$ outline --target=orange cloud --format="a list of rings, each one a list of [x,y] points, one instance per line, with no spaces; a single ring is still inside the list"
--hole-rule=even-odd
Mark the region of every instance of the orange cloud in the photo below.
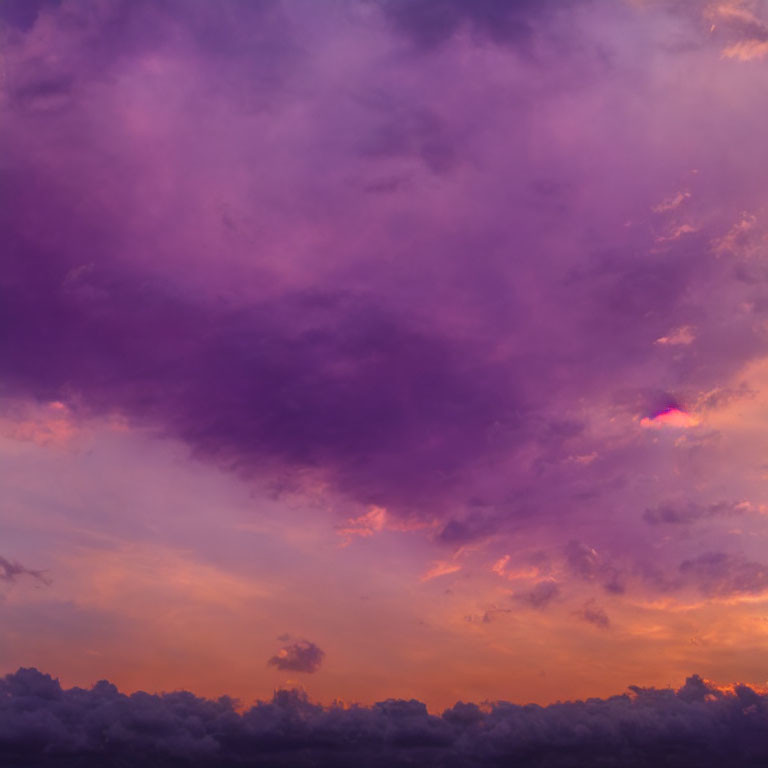
[[[691,197],[691,193],[688,191],[682,191],[673,197],[667,199],[652,209],[654,213],[661,213],[676,209],[678,207],[687,199]]]
[[[689,345],[695,340],[695,336],[691,326],[682,326],[673,330],[667,335],[656,339],[656,344],[675,346],[680,345]]]
[[[421,581],[427,581],[462,570],[462,566],[457,563],[448,561],[438,561],[421,577]]]
[[[387,512],[385,508],[376,506],[371,506],[368,512],[363,515],[348,520],[346,527],[342,527],[338,529],[338,535],[345,537],[342,546],[347,546],[355,536],[362,537],[368,537],[383,530],[387,522]]]
[[[749,39],[751,40],[741,41],[725,48],[722,52],[722,56],[725,58],[735,59],[739,61],[750,61],[764,58],[768,52],[768,41],[763,41],[755,39]]]
[[[337,534],[343,538],[342,547],[348,546],[351,542],[353,537],[369,537],[386,530],[388,531],[407,532],[421,530],[434,526],[435,522],[416,520],[405,520],[391,517],[385,508],[373,505],[365,514],[347,520],[346,525],[337,528]]]
[[[39,445],[60,444],[68,442],[78,431],[68,407],[59,401],[52,401],[45,405],[35,405],[15,406],[8,414],[0,419],[0,435],[19,441],[32,442]]]

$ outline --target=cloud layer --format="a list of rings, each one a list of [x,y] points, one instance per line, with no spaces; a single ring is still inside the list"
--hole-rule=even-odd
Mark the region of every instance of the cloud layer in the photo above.
[[[743,685],[724,693],[693,675],[679,691],[631,688],[632,693],[605,699],[560,703],[545,707],[498,702],[485,705],[458,703],[438,716],[430,715],[420,701],[386,700],[369,707],[316,706],[298,691],[277,691],[271,702],[260,702],[240,713],[226,696],[213,702],[183,691],[155,696],[140,692],[126,696],[105,680],[90,689],[62,689],[56,680],[33,669],[22,669],[0,680],[0,755],[5,763],[22,766],[118,766],[134,760],[157,766],[344,766],[498,766],[512,764],[545,768],[588,764],[632,768],[654,764],[710,766],[758,766],[768,758],[765,736],[768,714],[768,698]]]

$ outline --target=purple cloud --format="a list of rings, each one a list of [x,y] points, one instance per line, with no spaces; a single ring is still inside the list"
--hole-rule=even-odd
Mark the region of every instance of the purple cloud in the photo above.
[[[550,523],[553,552],[571,539],[594,543],[597,561],[579,544],[565,554],[570,574],[618,595],[625,589],[632,562],[654,558],[649,522],[671,522],[677,513],[657,511],[719,462],[713,447],[698,443],[709,469],[697,466],[692,444],[653,442],[641,425],[667,407],[720,409],[739,388],[731,378],[765,351],[765,270],[761,260],[763,188],[753,170],[766,164],[760,77],[724,67],[716,38],[702,34],[691,10],[576,3],[398,0],[369,3],[194,2],[32,3],[6,3],[0,37],[4,52],[2,151],[4,183],[13,191],[0,212],[4,256],[0,285],[0,373],[3,397],[63,402],[77,420],[118,412],[133,426],[184,441],[196,457],[277,487],[313,484],[354,504],[384,506],[391,517],[436,522],[435,542],[453,548]],[[718,73],[696,81],[681,100],[678,86],[687,71]],[[731,18],[732,33],[756,35],[757,21],[744,30]],[[729,109],[712,108],[725,93]],[[670,567],[689,555],[674,553]]]
[[[528,590],[515,595],[515,599],[533,608],[541,609],[547,606],[559,596],[561,591],[559,586],[554,580],[544,580],[536,583]]]
[[[741,502],[721,502],[705,505],[689,502],[685,504],[668,503],[647,509],[643,515],[643,520],[652,525],[680,525],[689,524],[699,521],[723,516],[727,517],[742,514],[748,510],[748,506]]]
[[[578,615],[585,621],[592,624],[601,629],[607,629],[610,625],[610,620],[604,609],[599,606],[591,599],[583,607]]]
[[[46,576],[44,571],[29,569],[17,562],[9,560],[0,555],[0,581],[12,582],[21,576],[28,576],[41,583],[48,585],[51,583],[49,578]]]
[[[679,572],[698,587],[702,593],[708,596],[719,597],[760,593],[768,590],[768,566],[749,560],[742,554],[734,554],[713,551],[705,553],[681,563]]]
[[[732,692],[720,692],[695,674],[678,690],[630,687],[631,694],[542,706],[494,702],[482,707],[461,701],[438,716],[429,714],[421,701],[387,700],[368,707],[319,706],[297,691],[277,691],[273,699],[239,713],[232,699],[206,700],[185,691],[155,695],[139,692],[127,696],[105,680],[88,689],[61,689],[58,681],[33,669],[21,669],[0,679],[0,757],[7,764],[43,767],[73,764],[86,768],[140,761],[163,766],[281,765],[289,768],[313,764],[334,767],[430,765],[439,768],[458,766],[540,765],[555,768],[583,764],[638,768],[667,760],[672,749],[676,763],[707,768],[725,765],[757,765],[768,760],[764,735],[768,698],[746,686],[736,686]]]
[[[10,25],[26,30],[30,28],[36,20],[41,10],[47,7],[53,7],[59,4],[60,0],[6,0],[0,7],[0,20]]]
[[[544,5],[533,0],[518,0],[512,4],[494,0],[479,0],[469,3],[458,0],[380,0],[381,4],[398,29],[406,33],[415,43],[428,49],[445,42],[466,24],[475,34],[499,44],[523,44],[529,42],[537,26],[538,16],[544,16],[549,22],[553,13],[575,5],[574,0],[560,0]]]
[[[269,659],[268,664],[276,667],[281,670],[314,673],[318,671],[325,657],[325,652],[312,642],[304,640],[300,640],[283,646],[277,653]]]
[[[565,548],[565,556],[567,565],[574,575],[586,581],[590,582],[599,581],[606,592],[619,594],[625,590],[624,575],[611,563],[604,560],[595,549],[586,546],[572,539]]]

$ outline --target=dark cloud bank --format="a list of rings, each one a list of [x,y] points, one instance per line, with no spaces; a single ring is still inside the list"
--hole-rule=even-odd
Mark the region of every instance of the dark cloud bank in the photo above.
[[[157,696],[139,692],[127,697],[105,680],[90,689],[62,689],[57,680],[34,669],[21,669],[0,680],[0,765],[17,767],[168,766],[562,766],[765,766],[768,762],[768,697],[742,685],[724,694],[693,675],[679,691],[631,687],[628,695],[555,704],[545,707],[498,702],[482,708],[459,702],[440,716],[430,715],[420,701],[388,700],[369,707],[321,707],[295,691],[278,691],[270,702],[261,702],[239,714],[232,699],[206,700],[184,691]]]

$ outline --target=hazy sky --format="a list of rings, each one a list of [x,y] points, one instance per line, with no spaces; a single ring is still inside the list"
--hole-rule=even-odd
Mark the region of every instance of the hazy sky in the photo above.
[[[768,6],[754,1],[490,0],[1,0],[0,13],[0,674],[31,665],[81,687],[106,677],[126,690],[187,690],[250,700],[298,684],[319,702],[417,697],[433,709],[468,700],[550,701],[619,692],[628,684],[678,686],[693,672],[721,683],[766,684],[768,635],[768,146]]]

